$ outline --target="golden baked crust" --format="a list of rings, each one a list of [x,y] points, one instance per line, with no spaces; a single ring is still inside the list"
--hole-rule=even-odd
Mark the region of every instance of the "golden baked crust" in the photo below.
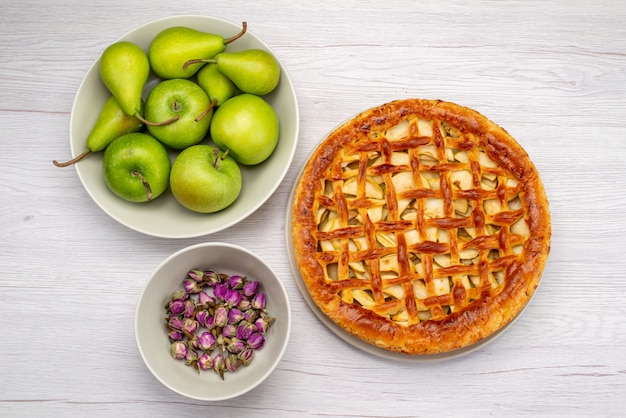
[[[537,287],[549,253],[551,230],[548,203],[538,172],[522,147],[504,130],[477,112],[449,102],[410,99],[396,101],[365,111],[336,129],[314,150],[295,186],[292,214],[292,235],[295,259],[305,285],[313,301],[327,317],[347,332],[378,347],[408,354],[442,353],[468,346],[492,334],[510,322],[525,306]]]

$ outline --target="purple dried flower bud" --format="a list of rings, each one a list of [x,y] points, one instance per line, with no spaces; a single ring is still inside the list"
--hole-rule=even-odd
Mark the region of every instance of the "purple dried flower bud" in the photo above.
[[[256,309],[264,309],[266,305],[266,300],[264,292],[260,291],[253,298],[251,303],[253,308]]]
[[[201,305],[205,305],[207,306],[215,302],[215,299],[206,292],[205,291],[201,291],[198,295],[198,300]]]
[[[169,309],[172,314],[178,315],[184,312],[185,302],[181,299],[177,299],[172,301],[169,305]]]
[[[168,336],[170,340],[171,341],[179,341],[183,339],[183,333],[179,330],[171,330],[168,332]]]
[[[215,318],[211,315],[207,317],[204,325],[207,329],[211,330],[214,329],[215,325]]]
[[[258,349],[262,348],[265,342],[264,336],[259,333],[253,333],[246,341],[249,346],[253,349]]]
[[[220,328],[225,326],[228,322],[228,311],[226,307],[221,305],[216,308],[214,315],[213,314],[215,326],[220,327]]]
[[[170,316],[170,317],[167,324],[168,329],[178,330],[182,330],[183,326],[183,322],[179,317],[175,316]]]
[[[252,360],[254,352],[254,350],[248,346],[247,345],[238,355],[239,359],[241,360],[244,366],[247,366]]]
[[[239,323],[244,317],[244,315],[241,310],[237,308],[234,308],[229,311],[228,315],[228,319],[229,323]]]
[[[226,325],[222,328],[222,335],[227,338],[233,337],[236,336],[237,330],[237,326],[231,323]]]
[[[195,310],[195,304],[193,300],[189,299],[185,301],[184,306],[184,316],[187,318],[191,318],[194,316]]]
[[[200,292],[202,290],[202,286],[196,281],[192,279],[184,279],[183,282],[183,286],[186,292],[191,294],[195,294]]]
[[[173,301],[177,300],[181,300],[183,301],[189,298],[189,296],[186,292],[182,290],[177,290],[172,296],[171,300]]]
[[[219,353],[214,357],[213,362],[213,368],[216,373],[219,374],[223,381],[224,378],[225,364],[225,363],[224,359],[221,353]]]
[[[248,322],[242,322],[237,328],[236,337],[242,340],[246,340],[255,332],[257,332],[257,328],[255,325]]]
[[[187,335],[194,335],[197,330],[199,325],[197,321],[191,318],[185,318],[183,321],[182,331]]]
[[[267,319],[263,317],[259,317],[254,323],[259,333],[264,334],[266,333],[270,326],[270,324],[273,320],[273,318]]]
[[[237,370],[243,363],[234,352],[225,357],[225,365],[226,369],[230,372],[233,372]]]
[[[198,365],[200,369],[204,370],[208,370],[213,368],[213,360],[208,353],[204,354],[198,358]]]
[[[185,357],[185,363],[188,365],[193,365],[198,359],[198,353],[194,350],[190,348],[189,348]]]
[[[246,283],[245,283],[243,287],[243,295],[248,297],[252,297],[256,294],[259,287],[259,282],[257,281],[250,281]]]
[[[220,273],[218,275],[218,279],[220,283],[227,283],[228,280],[230,276],[228,274]]]
[[[240,352],[245,348],[246,344],[243,340],[236,338],[231,338],[226,347],[227,350],[232,353],[238,353]]]
[[[256,310],[251,308],[251,309],[246,310],[243,315],[243,319],[248,322],[253,323],[255,322],[259,315],[259,312]]]
[[[210,269],[206,269],[205,271],[204,269],[204,276],[205,282],[207,286],[211,287],[215,286],[215,284],[219,283],[219,274],[216,272]]]
[[[209,332],[205,331],[198,337],[197,342],[198,348],[200,349],[208,352],[215,348],[216,344],[216,340],[214,336]]]
[[[217,283],[215,286],[213,291],[214,295],[217,300],[221,300],[225,299],[226,295],[229,290],[227,285],[222,283]]]
[[[224,297],[227,306],[230,307],[234,307],[238,305],[242,298],[242,297],[241,293],[237,290],[229,290],[226,292],[225,299]]]
[[[231,289],[238,290],[243,288],[245,279],[243,276],[237,275],[232,275],[228,280],[228,285]]]
[[[252,306],[251,302],[248,298],[244,296],[239,303],[237,307],[242,311],[246,311],[250,309]]]
[[[188,276],[195,281],[199,283],[203,281],[204,279],[204,272],[201,270],[193,269],[188,272]]]
[[[180,341],[176,341],[171,344],[171,355],[176,359],[185,359],[187,355],[187,350],[188,352],[187,346],[184,342]]]
[[[207,318],[209,317],[209,314],[207,310],[204,309],[197,312],[195,317],[198,322],[200,326],[205,326]]]

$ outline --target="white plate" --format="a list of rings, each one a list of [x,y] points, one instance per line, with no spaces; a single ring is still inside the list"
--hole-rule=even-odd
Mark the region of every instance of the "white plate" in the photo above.
[[[280,134],[277,147],[269,159],[257,166],[249,167],[242,166],[243,185],[241,193],[236,202],[223,211],[211,214],[199,214],[185,209],[175,200],[169,189],[159,198],[147,203],[129,203],[115,196],[104,184],[102,166],[102,153],[92,153],[75,165],[78,175],[86,190],[100,208],[120,223],[132,229],[149,235],[166,238],[184,238],[202,236],[220,231],[242,220],[257,210],[272,195],[287,173],[294,155],[299,131],[299,113],[296,95],[291,80],[281,62],[281,80],[276,90],[264,97],[274,108],[280,120]],[[101,107],[110,94],[99,78],[99,58],[90,67],[77,92],[73,105],[70,123],[70,146],[73,157],[85,151],[85,141],[96,120]],[[157,32],[172,26],[185,26],[204,31],[218,34],[226,38],[233,36],[241,30],[241,21],[237,24],[209,16],[173,16],[149,22],[134,29],[118,39],[135,42],[146,51]],[[249,26],[245,35],[227,46],[227,52],[253,48],[265,49],[278,56],[261,40],[253,35],[254,28]],[[147,90],[159,81],[152,74],[147,85]],[[178,152],[171,152],[172,160]]]
[[[350,334],[340,327],[326,316],[315,303],[311,297],[307,289],[295,259],[292,235],[292,205],[294,198],[295,188],[301,176],[309,156],[303,165],[295,180],[291,190],[287,208],[285,232],[286,230],[286,244],[290,266],[297,286],[305,301],[311,310],[324,325],[337,336],[349,344],[363,351],[373,355],[391,360],[396,360],[414,362],[429,362],[446,360],[459,357],[470,353],[492,341],[512,325],[526,308],[528,304],[520,311],[517,316],[502,328],[480,341],[466,347],[443,353],[432,354],[412,355],[387,350],[368,343]]]

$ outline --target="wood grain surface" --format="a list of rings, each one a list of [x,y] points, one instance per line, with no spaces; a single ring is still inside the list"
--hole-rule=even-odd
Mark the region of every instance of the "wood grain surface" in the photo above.
[[[108,0],[78,1],[3,0],[0,6],[0,397],[0,416],[267,417],[321,416],[328,417],[499,416],[623,416],[626,409],[626,27],[626,4],[621,1],[391,1],[372,3],[353,1],[133,1]],[[297,289],[286,254],[285,221],[291,187],[308,154],[331,129],[358,112],[394,99],[410,97],[448,100],[474,108],[511,132],[528,152],[542,175],[550,202],[553,226],[552,252],[538,292],[519,320],[496,340],[463,357],[441,362],[395,362],[365,353],[340,340],[315,317]],[[114,221],[91,200],[73,168],[57,169],[50,161],[69,157],[69,118],[74,96],[85,72],[106,46],[137,25],[162,17],[186,14],[211,15],[235,22],[247,21],[251,32],[263,39],[282,60],[296,88],[301,119],[299,145],[287,176],[271,199],[243,222],[214,235],[182,240],[161,239],[140,234]],[[223,241],[244,246],[264,258],[283,279],[291,300],[293,323],[290,344],[277,370],[260,386],[240,399],[211,403],[188,400],[163,387],[143,364],[134,340],[135,303],[148,276],[164,258],[183,247],[205,241]]]

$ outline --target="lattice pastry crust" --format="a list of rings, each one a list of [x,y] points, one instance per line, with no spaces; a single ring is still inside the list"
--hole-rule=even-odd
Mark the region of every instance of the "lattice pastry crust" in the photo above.
[[[522,147],[504,130],[475,111],[448,102],[411,99],[393,102],[365,111],[332,132],[314,151],[296,184],[292,213],[293,246],[297,265],[310,296],[324,314],[350,334],[381,348],[409,354],[441,353],[468,346],[490,335],[510,322],[527,303],[538,285],[549,251],[551,230],[547,199],[538,172]]]

